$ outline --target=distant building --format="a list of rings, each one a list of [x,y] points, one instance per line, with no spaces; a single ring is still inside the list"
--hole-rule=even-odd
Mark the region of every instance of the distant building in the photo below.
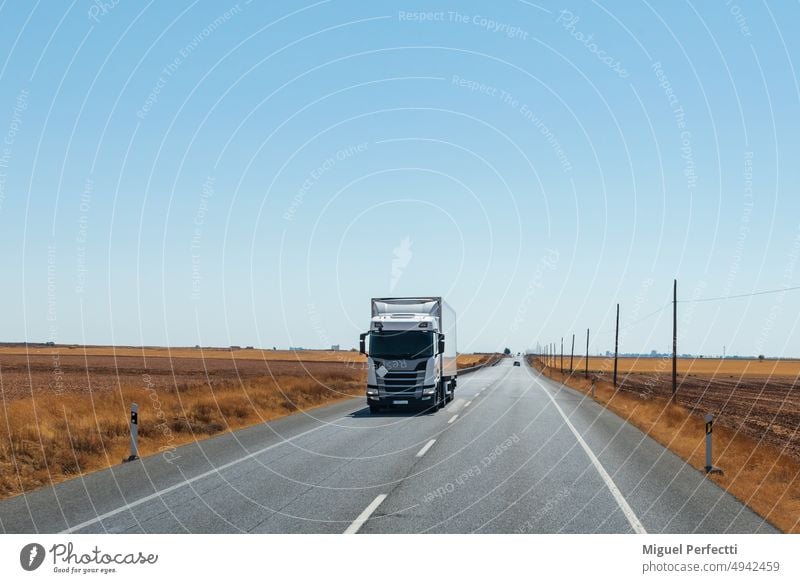
[[[331,351],[339,351],[340,349],[340,345],[338,344],[336,344],[331,346]]]

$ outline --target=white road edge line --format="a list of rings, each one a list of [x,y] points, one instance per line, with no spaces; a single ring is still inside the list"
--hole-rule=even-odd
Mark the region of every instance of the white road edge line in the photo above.
[[[188,479],[138,499],[125,505],[63,530],[58,534],[72,534],[86,527],[105,520],[122,512],[136,507],[147,502],[157,499],[171,492],[213,475],[240,463],[246,461],[274,448],[291,442],[296,439],[304,436],[335,423],[325,423],[309,430],[300,433],[292,437],[258,450],[240,458],[219,466]]]
[[[466,402],[464,406],[465,408],[469,406],[470,405],[472,401],[467,401],[469,402]]]
[[[540,387],[547,395],[552,403],[587,455],[601,477],[622,511],[635,533],[640,534],[647,534],[647,532],[613,480],[594,453],[568,418],[556,401],[552,395],[541,383],[537,383]]]
[[[420,451],[416,454],[416,457],[423,457],[428,450],[432,447],[436,440],[437,439],[431,439],[427,444],[422,447]]]
[[[344,532],[344,534],[356,534],[363,525],[378,507],[386,498],[388,494],[380,494],[371,502]]]
[[[457,414],[456,414],[447,422],[448,424],[452,423],[457,419],[459,415]]]

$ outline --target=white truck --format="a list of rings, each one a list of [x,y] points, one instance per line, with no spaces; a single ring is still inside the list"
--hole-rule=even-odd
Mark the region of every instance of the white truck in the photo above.
[[[368,356],[367,402],[372,413],[378,413],[382,408],[411,405],[421,406],[434,411],[442,407],[453,398],[457,382],[456,312],[440,297],[408,297],[404,298],[373,298],[371,302],[371,319],[369,331],[360,335],[360,352]]]

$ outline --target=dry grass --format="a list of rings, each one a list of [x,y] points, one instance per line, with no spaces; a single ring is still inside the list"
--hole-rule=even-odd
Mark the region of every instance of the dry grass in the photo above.
[[[151,390],[141,387],[124,387],[118,392],[103,392],[90,397],[83,394],[41,395],[33,399],[21,399],[5,402],[0,417],[2,439],[0,443],[0,497],[6,497],[118,463],[129,454],[129,405],[139,403],[139,449],[141,455],[173,450],[178,445],[314,407],[363,392],[363,383],[358,377],[332,373],[313,379],[303,376],[248,380],[241,384],[234,381],[214,383],[212,387],[195,384],[176,391]]]
[[[774,377],[792,378],[800,376],[800,360],[794,359],[750,359],[678,358],[678,372],[686,374],[708,376],[708,377],[723,376],[727,378],[732,375],[738,377]],[[618,359],[618,372],[622,374],[629,373],[651,373],[671,371],[671,358],[644,358],[622,357]],[[613,370],[613,357],[589,357],[589,372],[609,371]],[[574,371],[585,371],[585,357],[574,356]],[[569,354],[564,357],[565,369],[569,364]]]
[[[800,533],[800,460],[786,453],[782,449],[726,427],[718,427],[715,422],[714,437],[714,464],[724,469],[724,475],[708,475],[711,479],[780,529],[790,533]],[[646,399],[633,393],[614,389],[611,383],[595,380],[595,399],[649,435],[701,471],[705,465],[705,437],[703,417],[680,405],[660,397]],[[588,395],[593,381],[585,379],[582,374],[562,375],[556,370],[536,366],[548,376]]]
[[[500,355],[493,353],[476,353],[474,354],[459,354],[457,358],[457,364],[459,369],[471,367],[487,363],[492,360],[499,357]]]

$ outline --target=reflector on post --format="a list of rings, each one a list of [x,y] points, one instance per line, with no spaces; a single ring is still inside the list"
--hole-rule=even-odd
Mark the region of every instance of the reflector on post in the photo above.
[[[131,447],[130,456],[122,461],[124,462],[130,462],[139,459],[138,456],[138,404],[134,403],[131,406],[130,419]]]

